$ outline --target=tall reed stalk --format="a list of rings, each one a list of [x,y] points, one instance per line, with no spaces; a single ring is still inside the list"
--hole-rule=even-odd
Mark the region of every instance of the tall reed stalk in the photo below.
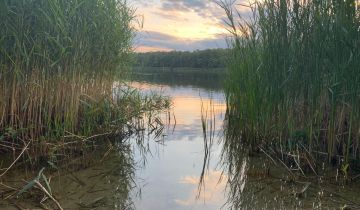
[[[80,135],[88,135],[103,127],[108,122],[121,117],[116,108],[123,103],[113,96],[113,81],[120,78],[129,62],[132,49],[131,45],[134,32],[132,24],[134,17],[134,12],[127,4],[125,0],[6,0],[0,2],[0,138],[7,140],[1,142],[1,150],[20,147],[21,141],[33,140],[39,141],[43,139],[48,142],[64,135],[68,132]]]
[[[237,1],[223,1],[218,4],[225,10],[228,17],[228,27],[233,36],[232,43],[232,54],[230,59],[226,91],[228,110],[229,131],[233,130],[241,140],[252,145],[264,144],[291,150],[298,146],[303,146],[312,154],[328,154],[328,160],[334,163],[339,159],[347,163],[355,159],[359,159],[360,125],[360,17],[359,1],[355,0],[315,0],[311,1],[295,0],[264,0],[254,2],[246,7],[250,12],[250,17],[245,16],[235,8]]]

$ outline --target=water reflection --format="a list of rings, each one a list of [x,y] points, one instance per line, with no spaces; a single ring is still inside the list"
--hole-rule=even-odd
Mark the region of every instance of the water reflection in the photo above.
[[[175,88],[180,87],[195,88],[199,88],[207,90],[217,90],[217,91],[221,90],[223,86],[224,74],[219,73],[210,73],[206,71],[200,72],[185,73],[167,72],[144,74],[139,74],[133,75],[133,81],[144,82],[160,85],[167,86]]]
[[[207,81],[203,83],[192,84],[184,82],[182,78],[173,77],[164,81],[160,79],[146,80],[144,89],[160,89],[174,98],[174,112],[178,122],[175,131],[165,139],[166,146],[156,162],[151,162],[147,167],[149,171],[142,172],[150,176],[149,183],[157,183],[148,187],[149,193],[157,192],[155,196],[147,198],[160,201],[155,204],[147,203],[146,200],[136,202],[140,209],[271,209],[339,209],[345,207],[349,209],[360,209],[360,185],[356,182],[343,186],[338,183],[332,183],[321,178],[295,179],[286,167],[268,157],[260,148],[256,150],[249,150],[240,138],[242,131],[228,125],[229,121],[227,117],[223,126],[224,116],[226,112],[226,108],[223,95],[220,88],[211,88],[211,82]],[[205,133],[202,129],[204,112],[201,108],[206,104],[206,125]],[[204,139],[203,134],[210,136],[214,129],[216,134],[213,138]],[[215,129],[210,128],[208,121],[216,121]],[[153,172],[148,168],[156,168],[160,173]],[[197,151],[196,158],[192,157],[193,150]],[[188,165],[193,165],[193,170],[187,169]],[[139,86],[144,85],[144,82],[134,84]],[[216,110],[212,113],[207,113],[212,109]],[[198,154],[200,150],[205,158]],[[201,195],[198,200],[199,190]],[[155,81],[155,84],[148,84]],[[165,199],[168,203],[163,203]]]
[[[293,179],[285,168],[271,160],[262,152],[249,150],[239,138],[240,134],[238,129],[229,126],[223,92],[217,87],[211,88],[211,81],[191,85],[178,79],[171,79],[176,83],[168,82],[158,82],[154,83],[150,81],[132,82],[131,86],[141,89],[145,93],[159,92],[172,98],[173,102],[173,110],[162,114],[159,118],[164,122],[170,122],[162,127],[159,136],[156,131],[152,132],[153,128],[140,129],[149,119],[138,119],[139,131],[137,136],[133,136],[125,142],[105,144],[105,148],[98,148],[94,153],[81,157],[81,161],[75,160],[69,162],[67,167],[73,172],[57,175],[58,171],[45,174],[52,178],[51,184],[54,192],[61,192],[55,195],[65,209],[112,209],[173,210],[192,209],[196,210],[239,209],[339,209],[345,206],[354,209],[360,209],[360,184],[355,182],[344,187],[318,179],[309,184],[308,180]],[[2,210],[9,206],[0,206]],[[156,122],[154,117],[150,122]],[[25,183],[19,183],[20,187]]]
[[[360,200],[358,196],[360,192],[360,186],[358,182],[354,182],[345,186],[335,182],[332,182],[324,177],[311,177],[303,178],[300,176],[294,177],[295,171],[289,174],[289,169],[282,165],[280,161],[275,161],[260,149],[256,151],[245,145],[239,136],[239,131],[230,125],[225,123],[225,135],[222,140],[223,146],[221,154],[221,161],[224,171],[227,175],[227,187],[228,189],[226,207],[228,209],[327,209],[339,209],[347,207],[343,209],[360,209]]]
[[[153,141],[149,141],[150,151],[158,151],[151,157],[147,156],[146,166],[137,171],[137,175],[144,181],[141,190],[141,197],[134,196],[135,205],[137,209],[159,210],[164,209],[220,209],[225,202],[224,192],[226,183],[225,179],[221,180],[222,171],[215,169],[220,157],[221,146],[216,144],[211,149],[212,158],[209,164],[209,169],[204,176],[205,184],[199,196],[198,186],[203,165],[204,141],[203,137],[202,116],[202,107],[212,107],[213,116],[216,122],[213,131],[216,135],[220,134],[225,110],[224,96],[221,90],[207,89],[194,85],[190,86],[171,84],[173,85],[154,84],[144,81],[142,82],[133,82],[132,86],[139,88],[146,92],[159,91],[165,95],[169,95],[173,101],[173,106],[172,115],[176,117],[171,122],[167,131],[162,146],[160,146]]]
[[[199,185],[200,176],[188,176],[182,177],[179,181],[179,183],[193,186],[193,189],[188,198],[184,200],[176,200],[176,202],[182,205],[187,206],[195,206],[199,202],[204,202],[205,204],[209,202],[214,203],[220,203],[224,202],[223,197],[224,199],[224,192],[226,181],[223,176],[222,171],[210,169],[204,177],[204,185],[200,193],[196,187]],[[200,198],[197,200],[193,198],[199,197]]]
[[[223,209],[339,209],[346,206],[353,209],[360,209],[360,185],[355,182],[345,187],[319,179],[308,180],[294,179],[289,173],[286,168],[275,162],[260,150],[256,151],[248,149],[241,140],[239,130],[230,126],[226,114],[226,107],[222,90],[215,87],[211,88],[211,81],[190,85],[181,79],[172,79],[164,82],[152,81],[131,82],[131,86],[141,89],[144,93],[159,92],[172,98],[174,109],[169,113],[164,113],[162,119],[170,122],[163,131],[162,135],[155,139],[156,135],[144,130],[140,138],[129,139],[131,153],[122,153],[118,154],[105,164],[101,165],[98,170],[106,174],[101,180],[88,175],[80,178],[87,179],[96,186],[89,184],[85,196],[74,197],[71,193],[79,189],[69,184],[69,196],[62,199],[82,200],[83,207],[95,206],[144,209],[144,210],[193,209],[200,210]],[[113,171],[118,173],[112,173],[109,169],[121,165]],[[93,188],[99,189],[98,194],[93,194]],[[109,190],[105,192],[101,192],[102,187]],[[117,163],[119,159],[123,163]]]

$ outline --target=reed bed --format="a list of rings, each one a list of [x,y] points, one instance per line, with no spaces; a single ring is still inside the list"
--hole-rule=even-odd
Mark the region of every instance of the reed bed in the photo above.
[[[23,155],[22,159],[28,160],[34,157],[54,155],[61,145],[65,156],[74,142],[79,143],[102,136],[115,134],[122,136],[123,128],[130,124],[133,117],[142,117],[143,113],[161,109],[169,105],[169,101],[157,96],[150,97],[142,95],[135,90],[127,89],[118,90],[114,86],[114,82],[123,80],[132,57],[132,39],[135,32],[134,23],[136,19],[133,9],[128,6],[126,0],[72,0],[68,1],[58,0],[13,0],[0,2],[0,144],[0,153],[14,152],[14,160],[17,154]]]
[[[303,1],[299,0],[265,0],[252,2],[248,5],[240,4],[235,1],[223,1],[218,3],[228,15],[227,26],[233,37],[231,41],[232,52],[228,66],[228,75],[226,83],[227,113],[227,137],[233,140],[240,141],[250,145],[254,149],[271,147],[273,151],[280,155],[296,153],[296,157],[312,167],[308,160],[318,160],[321,156],[331,163],[339,165],[346,170],[357,167],[360,153],[360,104],[360,14],[359,1],[353,0],[336,1],[326,0]],[[243,7],[248,10],[251,15],[245,16],[235,8]],[[316,173],[320,165],[312,170]]]

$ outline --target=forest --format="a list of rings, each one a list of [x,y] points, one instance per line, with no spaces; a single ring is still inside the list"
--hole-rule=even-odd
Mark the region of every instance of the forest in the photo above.
[[[160,67],[181,68],[185,67],[192,68],[225,68],[227,59],[228,50],[219,48],[219,49],[196,50],[192,52],[186,51],[180,51],[160,52],[156,52],[136,53],[136,66],[141,67]]]

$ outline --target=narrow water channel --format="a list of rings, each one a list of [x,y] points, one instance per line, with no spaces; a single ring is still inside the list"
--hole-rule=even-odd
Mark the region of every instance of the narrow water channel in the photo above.
[[[207,172],[204,177],[204,184],[199,192],[199,183],[204,161],[204,137],[202,125],[202,117],[207,123],[212,122],[214,126],[213,132],[214,138],[220,137],[224,114],[226,109],[223,92],[219,89],[214,88],[212,89],[191,85],[170,85],[152,84],[144,82],[134,82],[132,85],[144,91],[155,91],[171,97],[173,104],[170,123],[167,127],[161,143],[149,139],[149,155],[146,156],[145,164],[136,173],[141,194],[133,199],[136,209],[160,210],[177,209],[220,209],[225,202],[225,180],[219,182],[222,171],[217,166],[219,159],[221,150],[221,146],[215,142],[211,148],[211,154]],[[143,156],[138,153],[136,155],[137,162],[142,162]],[[210,112],[215,114],[210,116]]]

